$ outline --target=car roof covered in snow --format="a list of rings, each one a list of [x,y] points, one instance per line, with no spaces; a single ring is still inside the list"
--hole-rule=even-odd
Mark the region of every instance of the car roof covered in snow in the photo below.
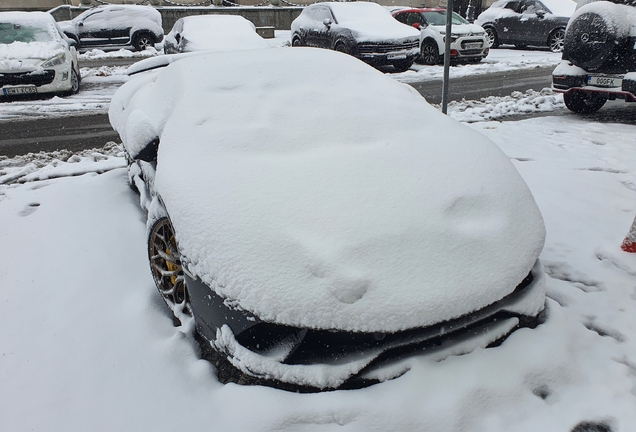
[[[486,137],[441,114],[409,86],[397,82],[351,56],[327,50],[308,48],[207,53],[184,58],[161,70],[131,78],[114,94],[108,115],[130,154],[137,154],[149,141],[160,138],[155,185],[171,218],[187,269],[236,306],[259,316],[262,320],[303,327],[360,331],[396,331],[451,319],[489,305],[512,292],[528,273],[541,251],[544,238],[543,222],[532,195],[507,157]]]

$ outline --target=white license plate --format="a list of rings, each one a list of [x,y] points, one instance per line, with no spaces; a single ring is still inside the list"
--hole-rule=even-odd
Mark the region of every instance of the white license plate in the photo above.
[[[37,87],[32,85],[30,86],[20,86],[5,88],[3,88],[3,94],[8,96],[9,95],[35,94],[37,92],[36,88]]]
[[[483,44],[478,42],[476,43],[468,43],[464,44],[464,49],[477,49],[482,48]]]
[[[594,76],[588,75],[587,80],[587,84],[599,87],[622,87],[622,80],[621,78],[602,76]]]
[[[406,59],[406,54],[402,53],[398,54],[389,54],[387,55],[387,59],[391,60],[400,59]]]

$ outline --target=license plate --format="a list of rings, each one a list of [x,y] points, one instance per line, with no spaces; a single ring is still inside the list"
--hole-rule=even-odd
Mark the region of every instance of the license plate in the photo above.
[[[387,59],[391,60],[398,59],[406,59],[406,54],[402,53],[398,54],[389,54],[387,55]]]
[[[7,96],[11,95],[35,94],[37,92],[36,87],[37,86],[17,86],[15,87],[3,88],[3,94]]]
[[[477,49],[482,48],[482,43],[476,42],[478,43],[468,43],[464,44],[464,49]]]
[[[588,75],[587,80],[587,84],[599,87],[622,87],[622,78],[611,77],[603,76],[594,76]]]

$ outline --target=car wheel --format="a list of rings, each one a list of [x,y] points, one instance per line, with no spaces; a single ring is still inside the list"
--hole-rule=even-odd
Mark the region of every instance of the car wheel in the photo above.
[[[76,94],[79,92],[80,86],[80,79],[78,74],[73,67],[71,70],[71,89],[70,93],[72,94]]]
[[[496,32],[494,28],[492,27],[486,27],[484,29],[486,33],[486,37],[488,41],[490,49],[491,48],[497,48],[499,45],[498,37]]]
[[[345,43],[341,42],[337,42],[334,48],[335,51],[341,52],[347,54],[351,54],[351,52],[349,48],[347,47]]]
[[[405,72],[405,71],[409,70],[413,63],[413,59],[406,59],[408,60],[403,60],[394,62],[393,65],[394,68],[397,73]]]
[[[565,35],[565,29],[560,28],[553,31],[550,35],[548,39],[548,46],[551,52],[562,52],[564,47]]]
[[[148,33],[138,33],[134,38],[132,45],[138,51],[142,51],[154,46],[154,38]]]
[[[154,223],[150,232],[148,240],[148,256],[153,277],[156,285],[165,302],[172,310],[178,305],[182,305],[184,312],[191,315],[190,309],[187,305],[189,300],[179,252],[173,228],[170,220],[166,217],[162,217]]]
[[[422,42],[420,52],[420,59],[421,63],[429,65],[435,65],[440,62],[440,58],[439,51],[437,45],[434,41],[430,40],[426,40]]]
[[[300,38],[300,37],[297,36],[292,39],[292,46],[294,47],[298,47],[305,46]]]
[[[606,102],[607,98],[602,95],[592,93],[576,91],[572,91],[563,94],[564,102],[567,108],[576,113],[590,113],[598,111]]]

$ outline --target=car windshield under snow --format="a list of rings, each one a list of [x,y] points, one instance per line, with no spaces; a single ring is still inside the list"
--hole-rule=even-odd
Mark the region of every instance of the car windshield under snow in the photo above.
[[[42,28],[14,23],[0,23],[0,44],[10,44],[16,42],[22,42],[26,43],[37,42],[48,42],[53,41],[53,37],[47,30]]]
[[[345,3],[342,8],[337,4],[331,6],[335,18],[338,23],[341,24],[352,22],[368,21],[387,20],[387,18],[393,19],[388,11],[382,7],[374,3],[367,4],[363,3]]]
[[[426,20],[430,25],[434,25],[438,26],[446,25],[446,11],[430,11],[428,12],[422,12],[422,14]],[[454,12],[452,15],[452,25],[458,25],[469,24],[466,20]]]

